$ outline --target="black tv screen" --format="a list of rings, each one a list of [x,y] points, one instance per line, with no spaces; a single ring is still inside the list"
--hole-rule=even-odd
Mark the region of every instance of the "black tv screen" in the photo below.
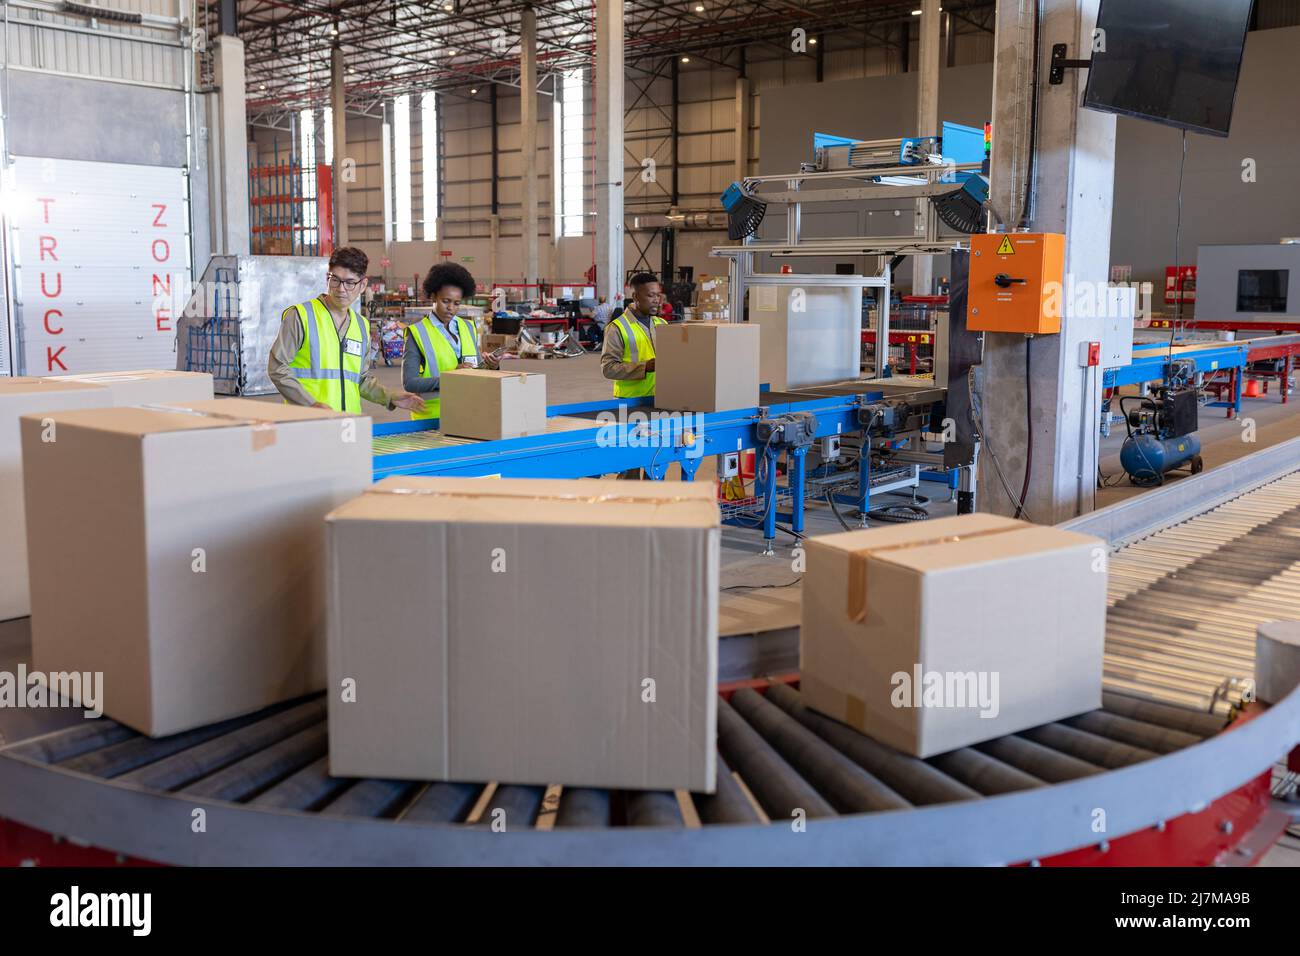
[[[1167,123],[1176,127],[1221,136],[1228,135],[1253,0],[1102,0],[1098,17],[1098,32],[1084,99],[1085,107]]]

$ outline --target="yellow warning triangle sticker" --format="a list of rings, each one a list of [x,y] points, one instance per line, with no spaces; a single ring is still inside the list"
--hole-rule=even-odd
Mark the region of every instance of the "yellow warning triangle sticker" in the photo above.
[[[1015,251],[1009,236],[1004,236],[997,250],[996,254],[1001,255],[1014,255]]]

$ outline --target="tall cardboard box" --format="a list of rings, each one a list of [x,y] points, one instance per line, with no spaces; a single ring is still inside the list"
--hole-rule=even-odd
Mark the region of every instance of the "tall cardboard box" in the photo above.
[[[910,755],[926,757],[1100,708],[1107,583],[1104,542],[1091,536],[980,514],[812,538],[804,541],[807,563],[802,595],[801,684],[804,703]]]
[[[21,416],[76,408],[103,407],[112,404],[110,391],[97,385],[73,381],[25,377],[0,377],[0,620],[22,617],[30,613],[22,469],[22,454],[19,422]]]
[[[372,470],[370,419],[282,404],[229,399],[174,406],[174,411],[127,407],[53,413],[54,441],[43,441],[40,416],[21,419],[31,580],[33,665],[39,671],[102,671],[105,714],[153,737],[162,736],[243,714],[324,687],[326,548],[324,515],[368,486]],[[380,553],[349,556],[354,565],[387,559]]]
[[[458,369],[444,372],[440,375],[441,408],[439,430],[445,434],[477,439],[492,440],[542,434],[546,432],[546,393],[545,376],[533,373],[479,369]]]
[[[707,322],[668,324],[657,329],[655,340],[655,406],[661,409],[700,412],[713,412],[755,406],[759,399],[760,328],[744,323]]]
[[[713,790],[715,779],[719,514],[712,486],[656,482],[389,478],[328,516],[331,569],[329,648],[331,690],[353,680],[354,701],[329,694],[330,771],[333,775],[648,789]],[[575,568],[600,600],[575,599],[571,586]],[[384,553],[383,564],[359,564],[354,555]]]
[[[184,403],[214,399],[213,381],[210,373],[173,370],[146,369],[142,370],[89,373],[48,377],[52,382],[76,382],[101,386],[108,389],[112,396],[111,404],[115,406]]]

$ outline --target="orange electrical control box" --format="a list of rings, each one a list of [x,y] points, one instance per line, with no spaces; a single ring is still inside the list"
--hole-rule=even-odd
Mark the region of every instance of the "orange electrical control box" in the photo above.
[[[1064,236],[1060,234],[1005,233],[971,235],[967,326],[968,330],[1030,334],[1060,333],[1064,274]]]

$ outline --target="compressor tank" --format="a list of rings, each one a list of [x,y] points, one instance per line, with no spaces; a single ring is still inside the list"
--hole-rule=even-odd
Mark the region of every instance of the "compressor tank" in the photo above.
[[[1193,475],[1201,470],[1200,454],[1201,444],[1197,436],[1190,434],[1178,438],[1162,439],[1150,434],[1137,434],[1128,438],[1123,444],[1120,455],[1120,463],[1135,485],[1152,485],[1162,483],[1164,474],[1191,461]]]

